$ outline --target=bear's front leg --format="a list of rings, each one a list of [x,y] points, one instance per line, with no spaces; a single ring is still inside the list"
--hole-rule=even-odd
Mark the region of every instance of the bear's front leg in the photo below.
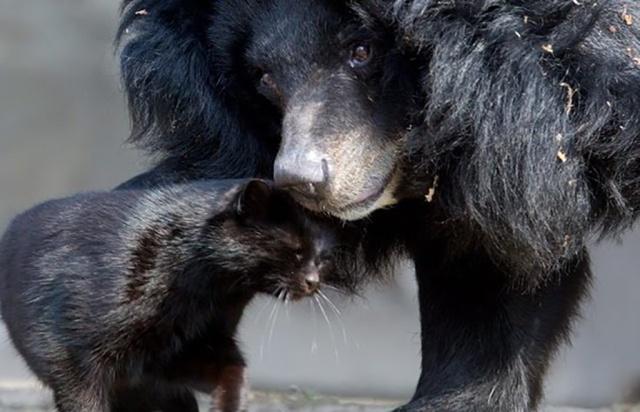
[[[422,335],[422,373],[412,402],[396,411],[445,412],[528,412],[537,410],[542,396],[543,379],[553,355],[568,336],[572,320],[577,313],[581,299],[587,294],[590,277],[587,251],[567,263],[563,272],[550,274],[546,283],[535,291],[523,292],[515,289],[510,274],[498,269],[486,255],[476,252],[448,260],[435,256],[417,256],[415,260],[419,289]]]

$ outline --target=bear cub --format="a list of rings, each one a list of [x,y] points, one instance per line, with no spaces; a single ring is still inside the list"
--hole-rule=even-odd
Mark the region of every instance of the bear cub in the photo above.
[[[198,411],[193,389],[212,394],[214,411],[234,412],[247,410],[245,362],[234,337],[245,307],[258,292],[286,300],[295,300],[315,294],[323,281],[340,287],[340,280],[333,282],[337,233],[331,223],[307,214],[284,193],[273,188],[269,182],[255,180],[214,182],[170,189],[172,202],[127,190],[106,194],[100,208],[87,212],[65,207],[64,201],[40,206],[15,219],[2,241],[0,264],[0,294],[2,315],[14,344],[35,374],[53,390],[57,409],[61,412],[158,411]],[[46,227],[26,230],[38,213],[50,213],[54,207],[61,221],[52,220]],[[44,241],[48,246],[36,254],[25,255],[17,251],[32,249],[24,243]],[[99,230],[114,226],[101,223],[120,220],[127,228],[116,233]],[[209,211],[199,206],[206,196],[211,197]],[[122,250],[132,250],[127,259],[122,259]],[[174,209],[192,211],[178,215]],[[83,196],[100,198],[101,194],[88,194]],[[130,215],[146,217],[133,220]]]

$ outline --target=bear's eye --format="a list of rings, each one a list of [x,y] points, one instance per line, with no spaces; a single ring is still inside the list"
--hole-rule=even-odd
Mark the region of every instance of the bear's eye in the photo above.
[[[351,67],[355,68],[363,66],[367,64],[371,59],[372,52],[370,44],[362,43],[364,44],[358,44],[352,49],[349,63]]]
[[[260,81],[260,86],[271,91],[277,91],[278,87],[276,82],[272,75],[268,73],[265,73],[261,76]]]
[[[273,75],[269,73],[262,73],[259,78],[257,89],[258,92],[265,97],[274,104],[278,106],[282,105],[282,100],[283,98],[280,87],[276,81]]]

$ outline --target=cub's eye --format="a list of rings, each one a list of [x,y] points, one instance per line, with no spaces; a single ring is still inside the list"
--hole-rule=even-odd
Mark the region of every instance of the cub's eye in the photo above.
[[[332,260],[334,257],[332,253],[330,252],[324,251],[318,256],[317,261],[320,264],[327,264],[332,261]]]
[[[365,43],[356,45],[351,52],[351,56],[349,62],[350,66],[354,68],[363,66],[367,64],[371,59],[372,51],[370,45]]]

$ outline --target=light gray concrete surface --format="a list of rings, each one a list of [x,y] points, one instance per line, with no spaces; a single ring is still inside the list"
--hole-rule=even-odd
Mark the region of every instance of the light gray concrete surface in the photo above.
[[[368,399],[343,399],[331,397],[325,397],[298,390],[291,390],[285,393],[277,393],[255,392],[250,395],[250,412],[382,412],[391,410],[398,402]],[[9,390],[0,388],[0,412],[53,412],[51,396],[48,392],[31,388],[25,388]],[[201,412],[210,410],[210,400],[204,396],[199,396],[199,404]]]
[[[295,389],[284,392],[253,392],[250,397],[250,412],[385,412],[389,411],[399,404],[398,401],[370,399],[349,399],[324,396]],[[36,388],[24,388],[4,389],[0,387],[0,412],[54,412],[49,392]],[[608,408],[594,409],[585,409],[548,406],[541,408],[541,412],[640,412],[640,406],[620,405]],[[210,401],[204,396],[199,396],[199,405],[201,411],[209,410]]]
[[[116,63],[111,46],[111,38],[115,27],[117,0],[0,0],[0,232],[11,216],[37,202],[83,190],[103,190],[114,186],[144,169],[145,163],[122,143],[129,129],[124,101],[118,86]],[[328,325],[319,309],[304,302],[286,309],[265,300],[256,301],[242,325],[242,340],[250,362],[254,387],[282,390],[294,385],[323,393],[405,399],[410,396],[417,378],[419,361],[419,328],[414,283],[406,267],[391,284],[372,287],[366,297],[352,302],[333,297],[341,313],[340,317],[327,307]],[[640,399],[640,269],[640,233],[627,234],[620,245],[607,242],[593,249],[595,279],[592,299],[585,307],[583,319],[577,324],[573,345],[560,353],[547,384],[549,402],[555,404],[597,406]],[[11,347],[0,326],[0,383],[22,384],[32,378]]]

